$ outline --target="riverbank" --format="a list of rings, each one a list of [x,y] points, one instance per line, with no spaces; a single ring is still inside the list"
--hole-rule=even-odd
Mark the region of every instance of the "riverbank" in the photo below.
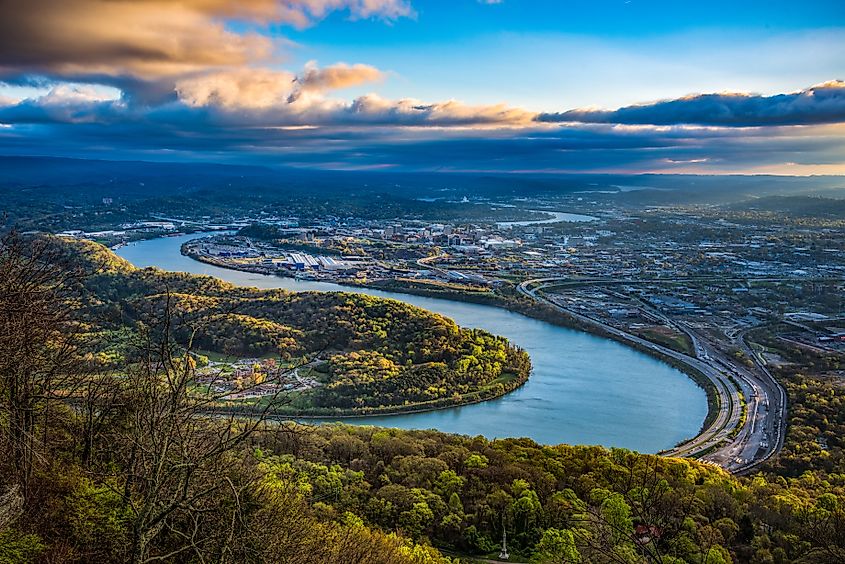
[[[529,298],[516,291],[515,287],[507,286],[497,292],[491,291],[465,292],[448,288],[390,280],[380,280],[362,284],[356,284],[340,281],[332,283],[357,290],[361,288],[413,295],[496,307],[565,328],[572,329],[615,341],[659,360],[680,371],[705,392],[707,401],[707,414],[696,434],[676,443],[682,444],[693,440],[712,425],[719,413],[720,405],[718,392],[711,380],[694,367],[669,356],[604,330],[593,324],[583,323],[573,317],[564,315],[550,306]],[[218,267],[257,274],[270,274],[260,270],[233,268],[231,264],[194,253],[182,253],[195,260]],[[410,413],[415,411],[397,411],[390,413],[372,413],[361,417]],[[470,403],[477,403],[505,395],[475,400]],[[342,418],[354,416],[341,414],[325,416]],[[442,406],[434,409],[444,409],[452,406]],[[184,252],[184,244],[180,250]]]
[[[322,420],[326,419],[339,420],[370,418],[376,416],[397,416],[438,411],[462,407],[500,398],[524,385],[529,380],[529,372],[520,375],[510,374],[491,383],[484,389],[460,395],[458,399],[452,398],[444,398],[398,406],[386,406],[348,409],[334,408],[317,408],[306,410],[274,410],[270,411],[272,418],[283,419]],[[233,406],[221,406],[208,410],[212,413],[236,413],[248,416],[261,412],[260,403],[245,407]]]

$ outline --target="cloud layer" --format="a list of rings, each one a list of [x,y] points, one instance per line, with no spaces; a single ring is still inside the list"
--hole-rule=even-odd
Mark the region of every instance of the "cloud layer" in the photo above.
[[[546,113],[539,116],[537,120],[547,122],[568,122],[666,125],[681,124],[690,124],[724,126],[759,126],[804,125],[845,122],[845,81],[831,81],[793,93],[764,96],[741,93],[697,94],[678,99],[625,107],[615,110],[576,109],[560,113]]]
[[[365,96],[350,102],[305,96],[291,103],[283,99],[288,90],[281,90],[266,107],[225,107],[218,91],[210,104],[192,106],[180,100],[152,108],[141,108],[85,88],[58,87],[45,96],[0,108],[0,145],[7,154],[49,154],[149,159],[206,159],[215,161],[264,163],[327,169],[368,169],[537,172],[675,172],[722,173],[726,172],[845,173],[845,125],[787,126],[756,128],[598,124],[543,124],[533,121],[533,114],[502,108],[476,108],[453,102],[426,104]]]
[[[47,85],[47,92],[23,100],[0,95],[0,153],[42,153],[47,146],[58,154],[81,156],[106,152],[141,158],[156,157],[214,158],[330,168],[397,168],[427,170],[564,171],[736,171],[795,166],[797,170],[845,170],[845,82],[832,81],[792,93],[769,96],[741,93],[701,94],[611,110],[581,109],[540,114],[507,104],[471,105],[457,100],[423,101],[411,97],[388,99],[376,93],[360,94],[362,87],[375,88],[394,73],[362,63],[307,64],[301,69],[285,68],[285,39],[278,35],[280,27],[307,27],[337,11],[352,20],[373,18],[388,22],[415,16],[409,0],[6,0],[0,4],[0,82]],[[352,99],[342,97],[346,88],[360,89]]]

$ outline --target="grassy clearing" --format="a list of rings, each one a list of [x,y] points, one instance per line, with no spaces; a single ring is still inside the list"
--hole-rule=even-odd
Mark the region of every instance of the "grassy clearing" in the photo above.
[[[637,335],[655,343],[685,354],[693,355],[694,349],[692,344],[688,336],[682,333],[663,327],[655,327],[641,330]]]

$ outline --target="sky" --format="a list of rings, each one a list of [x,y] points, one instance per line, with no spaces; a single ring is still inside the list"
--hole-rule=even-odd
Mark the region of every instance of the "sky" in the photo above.
[[[0,154],[243,163],[340,170],[465,171],[523,173],[845,174],[845,2],[757,0],[695,2],[628,0],[7,0],[0,4]]]

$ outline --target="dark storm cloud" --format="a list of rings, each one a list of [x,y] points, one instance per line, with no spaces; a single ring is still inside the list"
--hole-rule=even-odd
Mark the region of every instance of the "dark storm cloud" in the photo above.
[[[659,130],[645,128],[632,131],[621,131],[615,127],[586,128],[568,126],[560,129],[525,135],[487,137],[477,136],[455,136],[401,143],[390,142],[372,143],[356,147],[355,153],[338,155],[339,159],[352,165],[368,163],[390,163],[401,169],[424,170],[541,172],[687,172],[692,170],[704,172],[739,172],[794,163],[798,165],[840,164],[845,145],[841,130],[809,136],[795,136],[786,131],[770,131],[764,134],[748,136],[734,130],[709,131]]]
[[[804,125],[845,122],[845,81],[832,81],[794,93],[765,96],[727,93],[694,95],[678,99],[625,107],[615,110],[601,110],[577,109],[559,113],[543,113],[537,119],[543,122],[566,122],[667,125],[680,124],[691,124],[725,126],[749,126]]]

